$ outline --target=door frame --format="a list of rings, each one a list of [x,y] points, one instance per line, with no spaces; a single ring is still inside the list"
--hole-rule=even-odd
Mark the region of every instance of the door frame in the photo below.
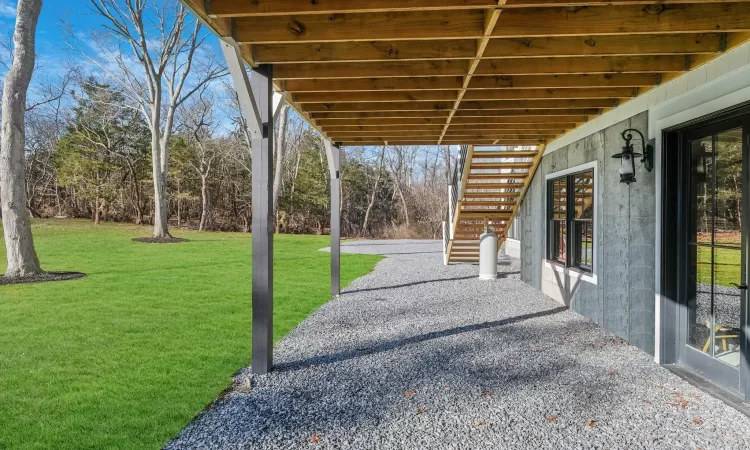
[[[746,401],[750,401],[750,313],[748,306],[748,292],[744,296],[740,311],[743,333],[740,340],[741,358],[739,370],[739,386],[726,386],[730,372],[712,358],[686,346],[687,327],[686,282],[684,278],[687,273],[688,258],[685,254],[688,230],[685,219],[689,213],[687,198],[691,158],[685,150],[689,130],[714,126],[735,121],[743,127],[743,186],[750,190],[750,104],[743,104],[661,130],[661,212],[660,277],[661,281],[659,294],[661,298],[660,328],[661,344],[660,348],[661,364],[678,364],[698,369],[716,383],[736,391]],[[748,244],[750,225],[746,219],[750,214],[750,191],[743,197],[742,249],[744,248],[742,265],[746,273],[750,266]],[[733,371],[731,378],[736,379],[736,370],[726,366]]]

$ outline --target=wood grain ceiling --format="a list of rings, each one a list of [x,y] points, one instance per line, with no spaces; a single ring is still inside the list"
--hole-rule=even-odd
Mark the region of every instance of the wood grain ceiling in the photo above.
[[[306,119],[329,139],[347,145],[416,144],[543,145],[593,117],[713,59],[728,50],[750,39],[750,2],[727,0],[662,0],[658,2],[638,0],[315,0],[182,0],[221,36],[232,36],[240,45],[248,65],[273,64],[275,85]]]

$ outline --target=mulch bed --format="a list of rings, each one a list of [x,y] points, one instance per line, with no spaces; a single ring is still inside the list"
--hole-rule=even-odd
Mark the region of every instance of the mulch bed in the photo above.
[[[85,277],[86,274],[78,272],[46,272],[37,276],[18,278],[7,278],[3,276],[0,276],[0,286],[5,285],[28,284],[47,282],[71,280]]]
[[[136,242],[146,243],[165,244],[186,242],[190,242],[188,239],[169,237],[160,238],[150,237],[143,237],[139,238],[133,238],[132,240]]]

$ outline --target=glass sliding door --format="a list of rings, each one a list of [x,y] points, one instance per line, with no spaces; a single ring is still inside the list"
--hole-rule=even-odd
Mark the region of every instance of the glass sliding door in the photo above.
[[[718,383],[740,392],[740,376],[743,347],[744,305],[747,300],[747,278],[745,260],[747,249],[745,210],[742,199],[747,199],[749,187],[745,181],[748,157],[742,118],[690,130],[685,135],[685,151],[689,152],[690,164],[687,187],[687,227],[685,291],[684,346],[684,362]]]

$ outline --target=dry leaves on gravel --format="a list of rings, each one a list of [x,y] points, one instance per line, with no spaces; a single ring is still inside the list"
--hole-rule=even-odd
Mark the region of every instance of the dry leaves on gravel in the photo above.
[[[314,444],[320,442],[321,438],[321,437],[318,433],[314,433],[310,438],[309,441]]]
[[[404,396],[406,397],[410,397],[417,393],[416,392],[415,390],[408,390],[404,392]]]
[[[557,420],[557,416],[555,415],[551,415],[546,418],[546,420],[548,423],[553,422]]]
[[[593,418],[589,418],[586,423],[588,427],[592,429],[596,428],[597,424],[597,423]]]

